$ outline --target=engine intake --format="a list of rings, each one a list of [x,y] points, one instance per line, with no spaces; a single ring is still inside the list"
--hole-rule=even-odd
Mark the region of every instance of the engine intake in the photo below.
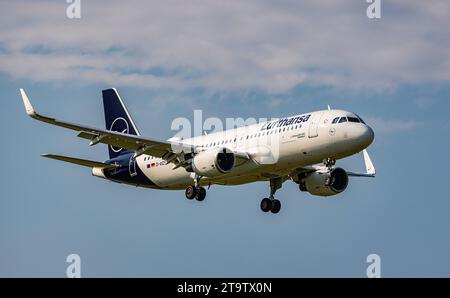
[[[347,188],[348,184],[348,177],[347,173],[344,169],[340,168],[335,168],[330,171],[328,169],[324,171],[318,171],[307,174],[307,175],[299,180],[299,186],[300,190],[304,191],[308,191],[310,194],[320,196],[330,196],[335,195],[342,192]]]
[[[197,174],[201,176],[210,177],[214,177],[219,176],[225,174],[229,172],[234,168],[235,164],[235,158],[234,153],[230,152],[225,148],[221,148],[217,149],[214,149],[201,152],[196,155],[195,156],[192,161],[192,170]]]

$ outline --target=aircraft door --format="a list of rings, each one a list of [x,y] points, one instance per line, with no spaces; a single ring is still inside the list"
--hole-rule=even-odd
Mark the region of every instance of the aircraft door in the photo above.
[[[233,146],[232,144],[233,149],[236,149],[238,145],[238,141],[239,141],[238,139],[237,130],[238,129],[234,128],[233,139],[232,138]]]
[[[324,113],[316,113],[318,114],[314,114],[314,115],[309,126],[309,138],[313,138],[318,136],[318,127],[323,114]]]

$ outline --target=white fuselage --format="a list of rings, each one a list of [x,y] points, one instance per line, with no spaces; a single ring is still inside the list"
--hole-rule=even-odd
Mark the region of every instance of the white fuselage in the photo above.
[[[281,175],[288,175],[297,168],[319,163],[327,158],[340,159],[362,151],[373,141],[374,135],[372,129],[362,122],[360,118],[353,113],[341,110],[324,110],[280,119],[196,137],[183,140],[183,144],[194,145],[205,150],[216,148],[227,148],[235,152],[246,152],[251,160],[236,165],[230,172],[215,178],[203,177],[200,183],[204,185],[213,184],[234,185],[266,180]],[[163,159],[141,154],[136,160],[137,165],[144,174],[160,188],[165,189],[183,189],[192,184],[194,174],[186,171],[183,167],[175,168],[173,163],[166,163]],[[346,118],[347,121],[338,122],[340,118]]]

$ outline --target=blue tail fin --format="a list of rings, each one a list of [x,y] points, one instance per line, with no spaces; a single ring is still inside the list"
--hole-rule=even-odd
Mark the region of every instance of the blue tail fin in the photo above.
[[[140,135],[140,134],[137,128],[126,107],[116,89],[112,88],[113,89],[102,90],[103,99],[106,128],[108,130],[134,135]],[[128,151],[124,149],[115,147],[113,146],[109,146],[109,155],[111,159],[123,154]]]

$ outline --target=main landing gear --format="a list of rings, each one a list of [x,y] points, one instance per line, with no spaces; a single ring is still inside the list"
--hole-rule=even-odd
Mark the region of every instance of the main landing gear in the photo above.
[[[282,184],[282,179],[283,178],[279,177],[278,178],[270,179],[270,194],[269,198],[264,198],[261,202],[260,206],[262,211],[264,212],[268,212],[270,211],[275,214],[279,212],[281,208],[281,202],[278,200],[274,198],[274,195],[277,190],[281,188]]]
[[[191,200],[195,198],[198,201],[203,201],[206,197],[206,192],[205,188],[204,188],[199,185],[199,181],[201,177],[197,176],[196,176],[194,180],[195,185],[191,185],[186,188],[185,193],[187,199]]]
[[[185,193],[187,199],[191,200],[195,198],[198,201],[203,201],[206,197],[206,192],[205,188],[199,186],[197,187],[191,185],[187,187]]]

